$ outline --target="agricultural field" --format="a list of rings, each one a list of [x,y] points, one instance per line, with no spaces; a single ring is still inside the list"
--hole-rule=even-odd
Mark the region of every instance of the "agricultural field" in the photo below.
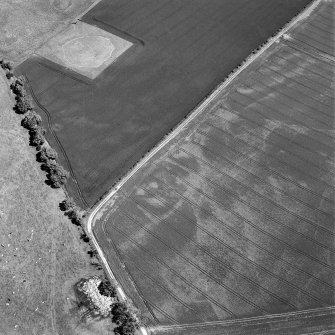
[[[21,117],[13,112],[14,101],[4,74],[0,72],[0,169],[1,173],[0,192],[0,319],[0,335],[104,335],[114,328],[109,319],[99,321],[83,322],[82,316],[78,308],[78,303],[73,286],[82,278],[104,275],[102,271],[90,263],[98,260],[87,255],[88,246],[79,239],[80,234],[76,226],[72,225],[57,206],[65,197],[63,190],[52,189],[45,184],[45,172],[40,170],[40,164],[36,162],[36,150],[28,145],[29,137],[27,132],[20,124]]]
[[[334,56],[329,53],[331,42],[321,45],[320,41],[334,40],[333,21],[319,19],[334,10],[334,2],[322,1],[310,16],[301,20],[232,81],[214,100],[173,139],[128,180],[110,201],[95,224],[94,233],[124,291],[142,311],[154,333],[159,333],[160,325],[187,324],[239,319],[329,307],[335,305],[334,230],[334,72]],[[310,34],[303,39],[305,28],[320,36],[315,45]],[[326,314],[327,326],[335,327],[333,314]],[[176,328],[174,333],[189,334],[186,328]],[[290,334],[289,329],[281,332],[274,326],[278,334]],[[212,334],[220,334],[215,328]]]
[[[127,40],[134,45],[93,80],[61,65],[37,55],[19,66],[17,72],[26,76],[32,93],[49,130],[48,139],[61,155],[61,163],[72,173],[67,190],[84,207],[91,206],[121,177],[174,127],[238,65],[256,48],[264,42],[309,3],[311,0],[253,0],[236,0],[232,1],[212,0],[141,0],[103,0],[79,20]]]

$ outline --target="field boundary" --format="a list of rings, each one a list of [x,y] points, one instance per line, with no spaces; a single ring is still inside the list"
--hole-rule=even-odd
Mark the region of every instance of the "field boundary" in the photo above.
[[[174,329],[191,328],[204,327],[214,325],[236,325],[249,323],[266,320],[274,320],[284,318],[291,318],[307,316],[310,314],[315,313],[322,315],[328,313],[335,314],[335,306],[330,306],[328,307],[320,308],[304,310],[300,311],[276,314],[272,314],[263,316],[246,318],[242,318],[233,320],[229,320],[208,322],[188,324],[181,324],[169,326],[150,327],[151,330],[165,330]]]
[[[60,149],[67,164],[67,167],[69,170],[70,175],[76,188],[80,199],[84,205],[88,206],[80,187],[78,183],[73,170],[69,159],[64,148],[63,147],[57,135],[54,131],[51,125],[51,117],[49,112],[38,100],[35,94],[28,78],[28,77],[24,76],[25,79],[28,87],[29,92],[37,106],[43,111],[47,118],[47,126],[50,132],[54,138],[59,148]],[[66,187],[66,185],[63,186],[68,194],[68,191]]]
[[[216,97],[223,92],[226,87],[242,72],[260,56],[282,37],[289,30],[299,22],[309,16],[311,13],[323,0],[314,0],[284,26],[273,36],[268,39],[263,45],[258,48],[247,57],[243,63],[232,71],[224,81],[220,84],[195,107],[182,122],[181,122],[153,148],[138,162],[134,165],[133,169],[128,172],[101,200],[96,206],[89,215],[87,222],[87,232],[91,239],[110,278],[115,285],[122,301],[131,300],[126,297],[122,288],[118,283],[108,263],[106,258],[95,237],[93,230],[98,212],[106,205],[128,180],[132,178],[135,173],[139,170],[152,158],[192,122],[197,116],[201,114]],[[148,334],[147,330],[143,327],[140,328],[143,335]],[[170,325],[169,330],[179,326]],[[276,314],[268,316],[275,316]],[[198,324],[200,327],[202,324]]]
[[[93,8],[101,2],[103,0],[95,0],[88,8],[81,13],[79,14],[72,20],[71,24],[77,24],[75,23],[79,20]]]

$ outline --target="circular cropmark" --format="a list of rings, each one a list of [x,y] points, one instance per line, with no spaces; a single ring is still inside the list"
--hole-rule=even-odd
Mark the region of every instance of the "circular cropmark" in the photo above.
[[[115,48],[109,39],[101,36],[83,36],[71,40],[67,42],[63,45],[64,58],[67,63],[74,67],[98,67],[102,65],[108,58],[110,58]]]

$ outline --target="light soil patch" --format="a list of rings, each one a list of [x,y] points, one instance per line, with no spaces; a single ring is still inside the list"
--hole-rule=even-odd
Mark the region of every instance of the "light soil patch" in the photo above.
[[[132,43],[108,32],[80,21],[70,26],[69,28],[48,41],[43,47],[36,52],[38,56],[41,56],[51,61],[74,71],[91,79],[95,78],[129,48],[132,46]]]

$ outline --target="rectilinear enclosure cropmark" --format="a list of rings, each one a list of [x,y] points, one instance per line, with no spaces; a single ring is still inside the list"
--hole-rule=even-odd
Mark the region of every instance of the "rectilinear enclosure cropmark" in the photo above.
[[[95,78],[129,48],[134,44],[108,32],[80,21],[78,22],[51,39],[42,47],[37,51],[37,55],[70,69],[91,79]]]

